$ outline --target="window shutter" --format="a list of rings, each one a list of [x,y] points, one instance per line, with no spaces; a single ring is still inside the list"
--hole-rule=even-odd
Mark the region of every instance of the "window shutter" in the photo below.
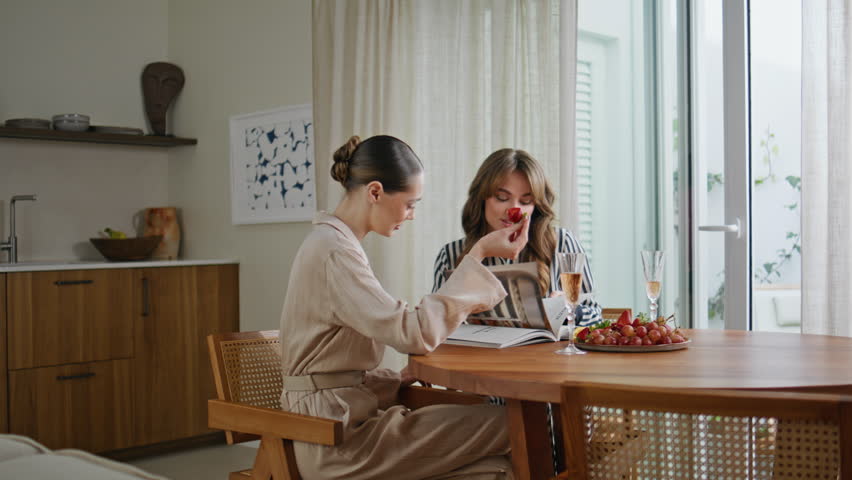
[[[592,205],[592,79],[591,61],[578,61],[577,66],[576,95],[576,150],[578,195],[579,239],[586,251],[588,258],[592,258],[592,234],[593,228]]]

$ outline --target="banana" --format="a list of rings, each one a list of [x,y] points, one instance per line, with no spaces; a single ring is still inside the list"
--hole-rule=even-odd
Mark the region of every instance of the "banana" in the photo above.
[[[126,239],[127,235],[124,232],[117,230],[112,229],[108,227],[104,229],[104,231],[108,236],[111,239]]]

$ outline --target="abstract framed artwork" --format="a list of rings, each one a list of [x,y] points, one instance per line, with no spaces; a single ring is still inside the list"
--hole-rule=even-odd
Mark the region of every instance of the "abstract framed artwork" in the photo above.
[[[316,200],[312,110],[311,105],[296,105],[261,112],[232,116],[230,120],[230,148],[232,224],[244,224],[307,221],[312,220],[316,209]]]

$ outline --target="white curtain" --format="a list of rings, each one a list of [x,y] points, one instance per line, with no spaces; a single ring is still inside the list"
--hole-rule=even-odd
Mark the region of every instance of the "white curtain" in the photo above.
[[[462,237],[461,212],[469,184],[481,162],[494,150],[508,146],[527,150],[543,164],[558,192],[568,200],[560,205],[569,228],[575,215],[573,197],[574,76],[576,59],[576,0],[313,0],[314,111],[319,197],[330,211],[342,196],[342,189],[327,174],[331,153],[353,133],[365,138],[377,134],[392,134],[409,143],[424,163],[426,171],[425,197],[417,208],[415,221],[406,223],[391,241],[371,235],[364,244],[374,270],[389,293],[414,303],[431,290],[433,261],[442,244]],[[572,78],[560,80],[560,62],[570,64],[563,72]]]
[[[852,86],[852,16],[852,0],[803,0],[802,99],[802,272],[803,282],[802,325],[803,333],[825,334],[850,336],[852,332],[852,209],[852,129],[852,109],[850,93]]]

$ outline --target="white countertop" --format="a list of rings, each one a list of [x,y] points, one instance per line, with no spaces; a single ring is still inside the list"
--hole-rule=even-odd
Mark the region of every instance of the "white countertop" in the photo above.
[[[40,261],[33,261],[19,262],[15,264],[5,263],[0,263],[0,273],[43,271],[70,270],[110,269],[123,268],[144,268],[167,267],[196,266],[211,265],[232,264],[239,263],[233,259],[201,259],[199,260],[177,260],[155,261],[134,261],[116,262],[104,260],[92,260]]]

